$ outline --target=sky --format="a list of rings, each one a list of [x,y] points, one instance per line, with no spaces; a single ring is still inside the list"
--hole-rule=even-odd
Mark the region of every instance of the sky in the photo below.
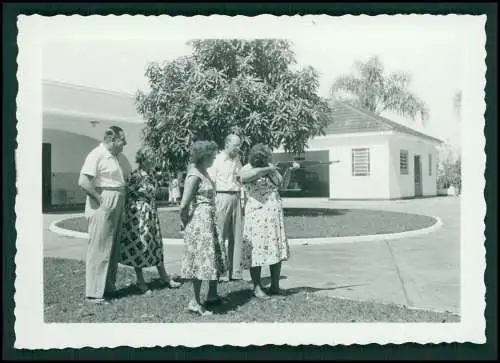
[[[285,38],[291,41],[299,67],[312,66],[320,73],[320,94],[325,97],[337,76],[354,72],[354,61],[365,61],[373,55],[379,56],[387,72],[406,71],[412,75],[411,90],[427,104],[430,110],[430,119],[425,127],[418,121],[407,120],[392,113],[384,113],[386,117],[457,145],[459,141],[458,131],[460,127],[453,109],[453,95],[459,90],[463,89],[464,59],[466,52],[463,40],[464,26],[452,19],[432,17],[427,20],[417,17],[386,20],[371,18],[334,21],[328,18],[313,18],[308,24],[283,21],[277,31],[264,31],[256,24],[251,32],[244,23],[233,22],[234,31],[220,24],[202,27],[200,21],[195,21],[165,25],[136,27],[132,29],[118,26],[110,27],[108,32],[84,32],[85,27],[68,24],[63,28],[44,30],[52,35],[43,42],[42,78],[121,92],[134,93],[139,89],[146,90],[147,84],[144,72],[147,64],[152,61],[162,62],[191,53],[191,49],[186,43],[190,38],[217,37],[252,38],[261,37]]]

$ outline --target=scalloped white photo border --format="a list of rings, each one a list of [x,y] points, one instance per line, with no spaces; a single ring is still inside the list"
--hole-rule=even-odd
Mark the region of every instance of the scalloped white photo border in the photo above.
[[[17,239],[15,294],[15,348],[38,349],[127,346],[131,347],[225,345],[239,346],[273,344],[342,345],[377,343],[381,344],[462,342],[485,343],[485,296],[484,273],[485,269],[484,222],[486,207],[484,198],[485,142],[484,130],[486,57],[485,45],[486,37],[485,30],[486,16],[456,15],[437,16],[429,15],[393,15],[332,17],[327,15],[234,17],[213,15],[188,17],[152,16],[50,16],[18,16],[18,40],[19,52],[17,56],[19,89],[17,97],[18,145],[16,152],[17,194],[15,207]],[[463,187],[461,198],[461,323],[280,323],[122,324],[44,324],[43,287],[43,220],[41,211],[42,85],[42,50],[44,42],[50,39],[87,39],[104,40],[151,39],[152,35],[166,40],[175,38],[181,32],[183,37],[200,38],[284,38],[306,34],[313,26],[320,35],[335,28],[350,32],[365,31],[373,26],[410,21],[422,27],[428,22],[459,23],[462,33],[458,36],[468,51],[464,53],[463,84],[462,159]]]

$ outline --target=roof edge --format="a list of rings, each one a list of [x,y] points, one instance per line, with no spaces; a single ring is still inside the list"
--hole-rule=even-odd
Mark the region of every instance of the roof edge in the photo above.
[[[67,110],[55,108],[43,108],[43,115],[66,116],[81,119],[94,120],[112,122],[123,122],[129,124],[134,124],[141,125],[145,124],[145,121],[139,117],[135,118],[126,117],[106,114],[99,114],[75,111],[76,110]]]
[[[390,127],[392,131],[400,132],[428,139],[438,143],[444,143],[444,141],[439,139],[435,137],[413,129],[407,126],[388,119],[382,116],[377,115],[370,111],[361,109],[345,102],[339,101],[332,101],[333,103],[337,103],[342,105],[350,109],[355,112],[364,116],[369,117],[374,121],[380,124]],[[400,130],[396,129],[400,127]]]
[[[66,82],[47,79],[42,79],[42,83],[48,85],[53,85],[67,88],[85,90],[98,93],[129,97],[130,98],[135,98],[135,94],[126,92],[114,91],[104,89],[95,87],[87,86]]]

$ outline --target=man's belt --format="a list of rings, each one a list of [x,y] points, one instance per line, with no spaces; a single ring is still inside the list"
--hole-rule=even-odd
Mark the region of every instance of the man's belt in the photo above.
[[[218,190],[215,192],[222,194],[237,194],[241,192],[239,191],[222,191]]]
[[[96,187],[95,189],[99,191],[125,191],[125,187],[124,186],[122,187]]]

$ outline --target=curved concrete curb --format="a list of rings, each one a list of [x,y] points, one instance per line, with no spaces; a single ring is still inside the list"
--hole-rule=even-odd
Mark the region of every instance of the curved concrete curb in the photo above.
[[[416,230],[395,233],[355,236],[338,237],[308,238],[293,238],[289,239],[289,245],[312,245],[335,244],[378,241],[385,240],[393,240],[418,236],[430,233],[435,231],[442,227],[443,223],[441,219],[436,216],[432,216],[436,221],[432,226]],[[66,219],[63,219],[52,222],[49,227],[49,230],[55,233],[66,236],[85,239],[88,239],[88,233],[74,231],[58,227],[56,224]],[[184,242],[182,238],[163,238],[163,245],[182,245]]]

